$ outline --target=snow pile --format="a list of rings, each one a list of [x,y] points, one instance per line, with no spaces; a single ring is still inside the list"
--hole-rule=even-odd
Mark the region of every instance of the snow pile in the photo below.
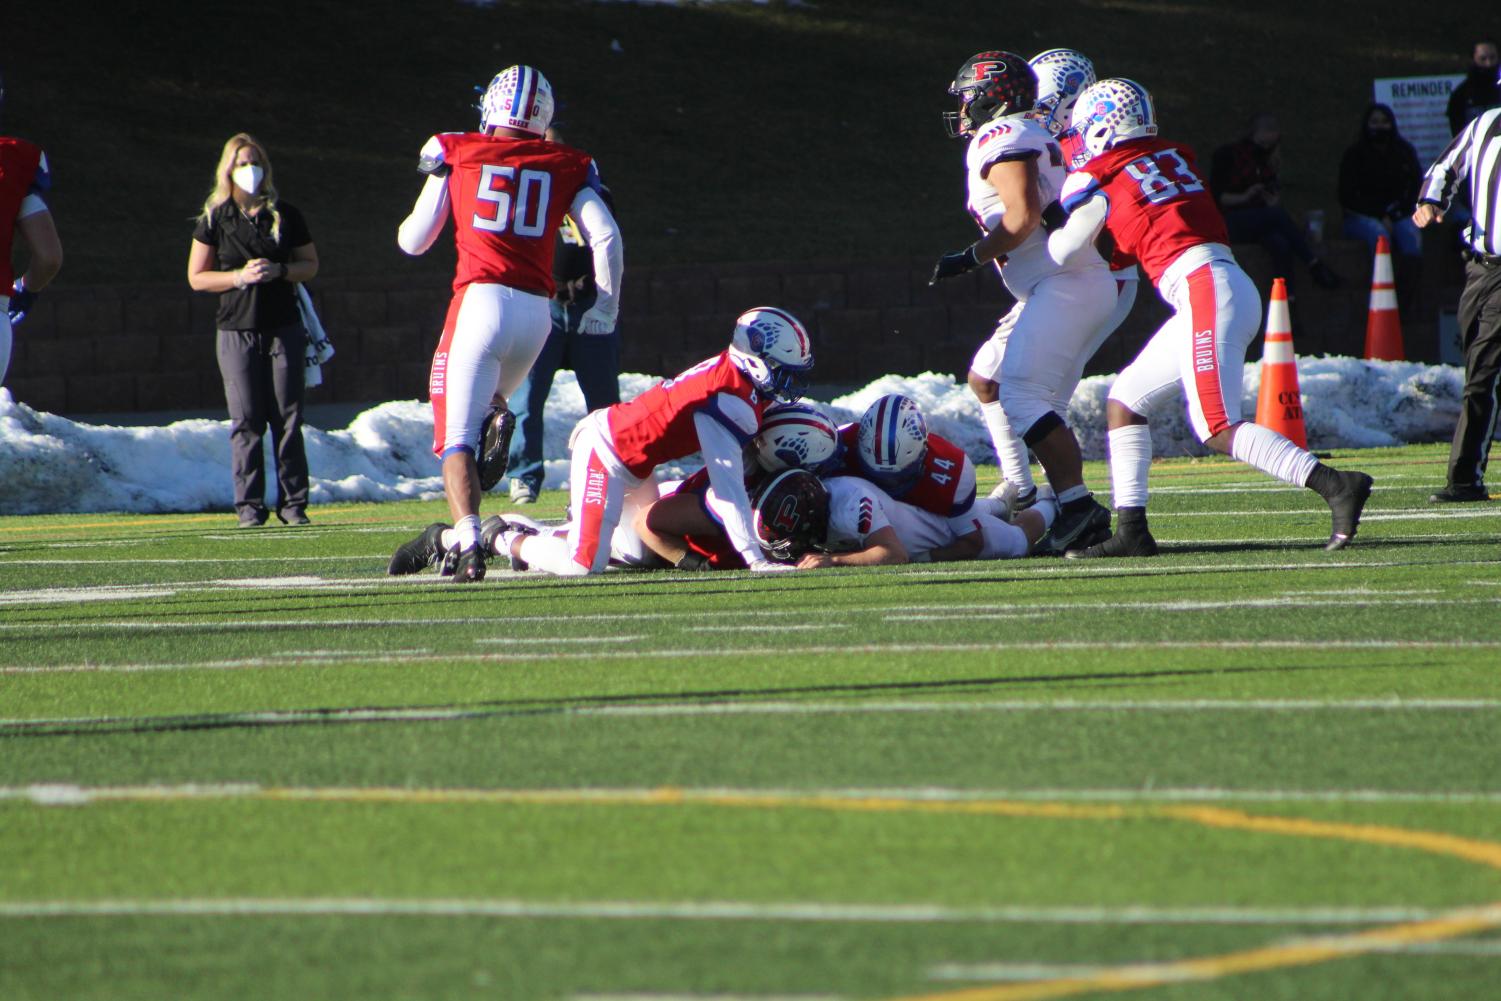
[[[0,515],[113,511],[149,513],[227,510],[232,506],[227,421],[188,419],[163,426],[124,427],[88,425],[30,409],[0,388]],[[1455,367],[1341,358],[1301,358],[1298,371],[1310,448],[1321,451],[1448,440],[1458,416],[1463,373]],[[313,504],[441,497],[439,464],[431,451],[431,410],[426,403],[393,400],[363,412],[343,430],[305,429]],[[854,420],[880,395],[898,391],[918,401],[931,429],[958,444],[980,465],[996,461],[977,406],[967,387],[950,376],[927,373],[916,376],[886,375],[855,392],[821,403],[838,422]],[[544,440],[548,488],[562,488],[568,479],[567,440],[574,424],[584,415],[582,395],[571,373],[559,372],[549,399]],[[1069,416],[1087,458],[1105,457],[1104,406],[1112,375],[1084,379],[1072,400]],[[1151,414],[1155,452],[1164,456],[1207,454],[1191,435],[1180,394]],[[1260,365],[1246,365],[1243,414],[1254,417]],[[655,377],[628,373],[620,378],[622,399],[630,399],[657,381]],[[268,482],[275,488],[268,455]]]

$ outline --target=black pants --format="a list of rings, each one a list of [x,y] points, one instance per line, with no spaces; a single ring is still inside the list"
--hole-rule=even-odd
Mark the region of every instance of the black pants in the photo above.
[[[1470,485],[1483,483],[1492,439],[1496,429],[1498,413],[1497,389],[1501,366],[1501,266],[1472,263],[1466,265],[1466,283],[1460,298],[1457,316],[1465,359],[1465,380],[1461,409],[1452,444],[1448,470],[1449,484]]]
[[[242,517],[251,514],[265,520],[263,437],[269,426],[278,482],[278,510],[302,510],[308,499],[308,471],[302,431],[305,357],[307,334],[300,324],[269,330],[219,330],[217,334],[217,359],[223,380],[230,419],[231,460],[236,510]]]

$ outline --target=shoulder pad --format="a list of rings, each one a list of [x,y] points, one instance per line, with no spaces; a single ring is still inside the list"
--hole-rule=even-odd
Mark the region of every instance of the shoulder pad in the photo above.
[[[426,142],[420,151],[418,169],[419,173],[440,176],[444,176],[451,170],[446,161],[444,147],[440,136],[434,135]]]

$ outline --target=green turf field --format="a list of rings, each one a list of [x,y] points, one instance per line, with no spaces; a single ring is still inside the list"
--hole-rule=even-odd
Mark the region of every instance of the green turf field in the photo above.
[[[383,576],[390,551],[444,512],[438,502],[312,508],[312,528],[235,531],[231,514],[0,518],[0,999],[749,999],[918,998],[980,1001],[1127,995],[1154,1000],[1501,998],[1501,514],[1494,505],[1428,506],[1448,450],[1439,445],[1336,454],[1334,465],[1371,471],[1378,483],[1355,546],[1329,554],[1323,504],[1225,460],[1169,461],[1153,467],[1153,523],[1161,558],[1093,564],[1045,559],[775,575],[646,573],[562,581],[495,568],[481,586]],[[557,518],[564,498],[548,492],[533,513]]]

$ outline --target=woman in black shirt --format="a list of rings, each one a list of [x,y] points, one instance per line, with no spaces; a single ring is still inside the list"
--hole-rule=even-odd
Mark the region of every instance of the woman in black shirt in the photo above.
[[[258,527],[266,522],[262,436],[270,426],[278,483],[277,515],[285,524],[307,525],[308,473],[302,430],[302,412],[307,334],[300,317],[295,284],[313,279],[318,269],[317,254],[301,212],[277,196],[270,159],[263,145],[243,132],[227,140],[216,168],[214,186],[197,220],[190,251],[187,276],[193,290],[218,293],[217,354],[231,420],[231,458],[239,527]]]

